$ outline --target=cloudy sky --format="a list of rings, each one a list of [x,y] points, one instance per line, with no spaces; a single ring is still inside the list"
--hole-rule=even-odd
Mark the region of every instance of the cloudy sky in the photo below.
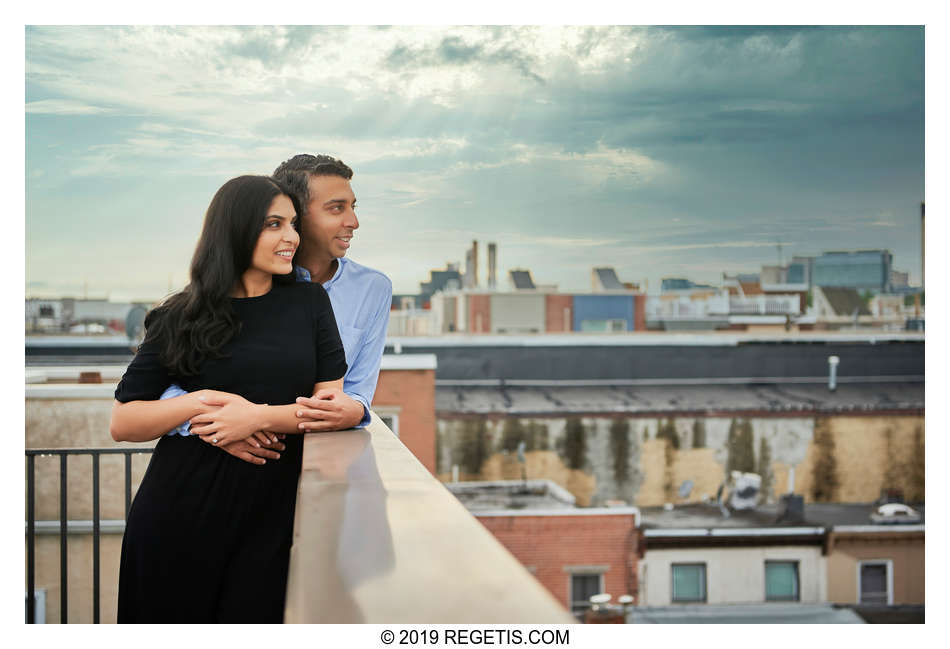
[[[499,269],[529,268],[538,282],[559,284],[562,290],[589,290],[591,267],[611,264],[624,281],[648,281],[652,292],[666,276],[716,283],[723,272],[752,272],[783,257],[835,249],[890,248],[897,267],[920,279],[919,202],[924,199],[924,30],[916,27],[796,28],[471,27],[467,28],[163,28],[41,27],[26,30],[26,295],[109,295],[116,299],[154,299],[182,286],[207,203],[224,180],[245,173],[267,173],[295,152],[330,153],[352,165],[361,223],[349,255],[390,275],[396,292],[413,294],[431,269],[462,259],[472,239],[497,242]]]

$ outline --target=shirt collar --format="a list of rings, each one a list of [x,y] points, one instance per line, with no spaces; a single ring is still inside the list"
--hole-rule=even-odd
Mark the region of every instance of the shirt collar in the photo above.
[[[324,288],[330,288],[342,274],[344,265],[349,261],[345,258],[337,258],[337,268],[333,276],[328,281],[323,284]],[[297,282],[311,282],[312,280],[311,274],[308,269],[302,266],[295,265],[294,268]]]

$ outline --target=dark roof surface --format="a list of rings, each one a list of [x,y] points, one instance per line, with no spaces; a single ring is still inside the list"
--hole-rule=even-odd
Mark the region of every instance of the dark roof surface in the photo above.
[[[619,280],[616,274],[615,269],[611,267],[605,268],[595,268],[594,270],[602,287],[605,289],[625,289],[624,285]]]
[[[510,270],[510,276],[513,284],[516,289],[534,289],[535,285],[532,279],[529,271],[519,270]]]
[[[803,523],[777,522],[777,510],[769,510],[762,508],[732,511],[728,517],[724,516],[715,502],[676,505],[670,510],[659,507],[641,507],[641,526],[644,530],[655,529],[759,528],[772,527],[801,527],[810,525]]]
[[[865,623],[857,613],[849,608],[841,607],[830,604],[767,603],[763,604],[719,605],[702,604],[698,605],[678,605],[666,607],[634,607],[628,617],[628,622],[638,624],[860,624]]]
[[[576,344],[545,344],[545,336],[534,336],[530,346],[501,345],[486,337],[484,342],[454,345],[448,340],[435,344],[407,338],[401,340],[402,353],[432,353],[438,356],[437,380],[495,379],[594,380],[620,379],[624,380],[800,377],[827,378],[829,370],[828,357],[834,355],[840,358],[836,376],[842,381],[850,377],[878,377],[877,381],[887,381],[887,377],[924,376],[924,342],[915,340],[865,342],[795,341],[741,343],[736,345],[690,344],[590,345],[579,339]],[[611,342],[606,335],[602,341]]]
[[[820,287],[831,307],[838,316],[852,316],[856,310],[858,315],[872,315],[857,290],[853,288],[831,287]]]
[[[436,409],[439,414],[486,414],[490,413],[556,415],[571,413],[621,413],[636,414],[696,412],[750,411],[783,414],[794,417],[796,413],[923,410],[924,406],[924,383],[862,383],[840,384],[834,393],[821,384],[707,385],[613,386],[456,386],[436,384]]]
[[[814,527],[872,525],[870,514],[875,511],[878,505],[873,503],[806,503],[804,507],[804,520],[798,523],[786,522],[777,522],[781,508],[779,504],[762,505],[750,510],[730,511],[730,517],[723,517],[716,503],[691,503],[674,506],[673,510],[666,510],[662,507],[640,507],[642,529],[741,528],[785,527]],[[924,504],[911,504],[913,508],[922,515],[920,523],[924,523]],[[898,526],[881,524],[875,526],[884,531]]]

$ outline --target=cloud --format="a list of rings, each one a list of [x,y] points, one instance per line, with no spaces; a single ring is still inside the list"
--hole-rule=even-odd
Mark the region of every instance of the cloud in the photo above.
[[[74,100],[64,99],[47,99],[27,102],[25,108],[25,112],[29,114],[74,115],[88,115],[108,113],[110,110],[106,108],[89,104]]]
[[[659,268],[664,256],[712,259],[764,255],[775,241],[827,241],[832,248],[854,246],[859,228],[862,246],[886,231],[896,246],[914,247],[901,228],[914,217],[900,206],[918,203],[923,194],[923,30],[918,27],[489,27],[45,27],[26,29],[27,205],[88,202],[119,185],[141,203],[159,204],[195,175],[193,204],[205,205],[207,186],[239,173],[271,171],[278,162],[302,151],[330,153],[346,160],[356,171],[354,186],[367,215],[398,224],[368,253],[405,245],[422,264],[421,245],[411,240],[422,225],[436,223],[447,233],[429,246],[436,265],[462,229],[477,229],[479,239],[503,231],[543,248],[594,250]],[[45,213],[27,221],[31,229],[49,217]]]
[[[726,242],[688,243],[684,244],[662,245],[652,245],[633,248],[630,250],[660,252],[690,250],[713,249],[731,249],[754,248],[775,248],[780,242],[783,247],[793,246],[795,242],[756,241],[728,241]]]

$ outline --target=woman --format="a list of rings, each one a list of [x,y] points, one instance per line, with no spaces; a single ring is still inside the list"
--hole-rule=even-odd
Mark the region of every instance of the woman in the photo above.
[[[280,461],[255,466],[214,448],[265,431],[299,433],[296,397],[339,386],[347,365],[328,297],[320,284],[293,282],[292,258],[300,239],[295,228],[298,209],[294,199],[273,178],[243,175],[223,185],[211,202],[191,265],[191,284],[148,314],[145,339],[117,388],[110,429],[117,441],[145,441],[160,438],[128,515],[120,565],[118,622],[282,622],[302,440],[300,435],[289,435]],[[187,420],[203,424],[190,436],[163,436],[165,432]],[[161,401],[157,400],[172,381],[190,393]]]

